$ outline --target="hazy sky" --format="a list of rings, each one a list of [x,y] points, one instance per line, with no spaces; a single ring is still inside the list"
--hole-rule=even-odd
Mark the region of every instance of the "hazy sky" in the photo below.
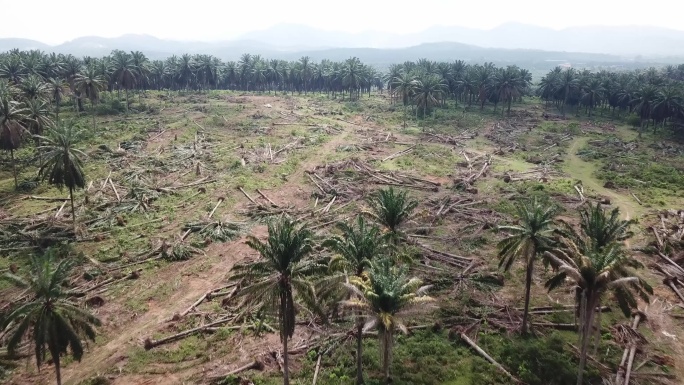
[[[506,22],[520,22],[559,29],[579,25],[649,25],[684,30],[681,16],[684,11],[684,0],[649,0],[642,6],[623,0],[573,0],[569,1],[535,0],[484,0],[470,1],[448,0],[424,0],[407,2],[378,0],[280,0],[224,1],[192,0],[178,1],[118,0],[111,2],[75,0],[0,0],[0,11],[3,15],[0,25],[0,37],[17,37],[34,39],[54,45],[81,36],[94,35],[106,37],[113,37],[128,33],[149,34],[157,37],[181,40],[209,40],[232,39],[245,32],[262,29],[281,23],[305,24],[322,29],[355,32],[375,30],[399,33],[417,32],[433,25],[453,25],[489,29]]]

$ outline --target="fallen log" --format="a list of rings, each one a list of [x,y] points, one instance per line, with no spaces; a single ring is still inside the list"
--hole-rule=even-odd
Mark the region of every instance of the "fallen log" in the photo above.
[[[249,201],[258,206],[262,206],[256,202],[242,187],[238,187],[239,190],[247,197]]]
[[[412,151],[415,147],[415,145],[410,147],[409,148],[395,153],[390,155],[380,161],[382,162],[393,159],[397,157],[401,156],[407,153]]]
[[[663,281],[663,283],[672,289],[682,302],[683,304],[684,302],[684,296],[678,289],[675,284],[678,281],[676,277],[666,277]]]
[[[546,322],[542,323],[536,322],[534,322],[530,324],[533,326],[549,328],[560,330],[575,331],[579,330],[577,324],[571,323],[550,323]]]
[[[235,375],[243,372],[249,370],[253,370],[251,369],[262,371],[264,368],[264,364],[256,359],[251,362],[247,364],[237,368],[231,371],[221,375],[212,376],[207,378],[209,383],[215,383],[223,381],[226,377]]]
[[[206,177],[202,179],[191,183],[179,186],[175,186],[167,187],[168,190],[173,190],[196,186],[216,182],[216,180],[214,179],[208,179],[208,177]]]
[[[327,193],[311,176],[308,172],[306,174],[309,178],[319,189],[323,194],[327,194]]]
[[[519,384],[522,383],[520,380],[515,377],[509,372],[500,364],[496,361],[490,356],[474,342],[468,337],[464,333],[460,333],[461,340],[463,340],[484,358],[492,364],[503,373],[513,380],[514,382]]]
[[[219,325],[225,324],[232,321],[235,317],[226,317],[221,319],[200,327],[192,328],[176,334],[157,340],[153,340],[149,338],[145,339],[144,344],[145,350],[149,350],[155,347],[182,339],[188,336],[196,333],[201,332]],[[241,326],[232,326],[225,329],[231,330],[235,330],[241,328],[245,326],[239,325]]]
[[[116,196],[117,200],[117,202],[121,202],[121,199],[119,194],[114,184],[113,183],[111,178],[108,179],[110,185],[112,188]]]
[[[629,380],[631,372],[631,369],[635,353],[636,353],[636,344],[631,344],[626,347],[616,374],[616,385],[629,384]],[[637,311],[634,317],[632,325],[632,330],[637,330],[637,329],[642,318],[645,318],[645,312]],[[627,361],[627,366],[625,369],[625,361]],[[624,376],[624,382],[622,381]]]
[[[224,200],[224,198],[222,197],[220,198],[219,198],[217,203],[213,209],[210,213],[208,217],[210,219],[219,206]]]
[[[55,215],[55,219],[59,217],[61,213],[68,201],[66,199],[62,204],[59,209]],[[50,211],[52,210],[51,208]]]
[[[682,274],[684,274],[684,268],[683,268],[678,264],[660,251],[657,252],[657,253],[659,257],[660,257],[671,264],[676,270]]]
[[[577,192],[579,195],[581,203],[586,201],[586,199],[584,195],[582,190],[577,186],[579,185],[575,185],[574,188]]]
[[[27,196],[26,199],[39,200],[49,201],[54,202],[61,202],[65,200],[69,201],[69,198],[53,198],[49,197],[31,196]]]
[[[270,203],[274,207],[280,207],[274,202],[259,189],[256,189],[257,192]]]
[[[316,385],[317,380],[321,362],[322,355],[320,353],[318,356],[317,363],[315,369],[312,385]]]

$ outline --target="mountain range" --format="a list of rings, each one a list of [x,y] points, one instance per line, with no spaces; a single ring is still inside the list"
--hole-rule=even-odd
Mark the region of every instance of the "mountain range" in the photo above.
[[[557,30],[522,24],[509,23],[490,30],[482,30],[453,26],[435,26],[419,33],[395,34],[373,31],[354,33],[327,31],[300,25],[280,24],[265,30],[248,32],[232,40],[206,42],[166,40],[147,35],[125,35],[114,38],[87,36],[53,46],[33,40],[14,38],[0,39],[0,53],[12,49],[38,49],[48,52],[69,53],[78,56],[103,56],[115,49],[144,52],[150,59],[162,59],[174,54],[191,53],[206,53],[228,60],[236,60],[244,53],[259,54],[268,58],[295,60],[303,56],[309,56],[314,60],[342,60],[355,56],[368,63],[380,66],[424,57],[433,60],[491,61],[500,64],[516,64],[539,69],[551,67],[563,62],[568,62],[575,66],[585,65],[649,65],[653,63],[675,63],[684,61],[684,32],[653,27],[579,27]]]
[[[485,30],[454,26],[434,26],[421,32],[406,34],[394,34],[375,31],[369,31],[358,33],[347,33],[321,30],[306,26],[289,24],[280,24],[265,30],[249,32],[242,35],[240,39],[252,40],[280,46],[340,47],[401,48],[427,43],[442,42],[456,42],[488,48],[523,49],[593,53],[636,56],[684,56],[684,31],[654,27],[634,26],[597,26],[573,27],[559,30],[518,23],[507,23],[492,29]]]

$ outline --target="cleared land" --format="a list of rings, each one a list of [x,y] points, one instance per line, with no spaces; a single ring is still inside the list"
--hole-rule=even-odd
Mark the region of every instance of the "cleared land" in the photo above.
[[[127,114],[98,114],[95,129],[89,116],[72,117],[88,130],[86,143],[88,188],[77,195],[78,241],[71,246],[84,257],[75,283],[104,325],[81,363],[66,363],[62,374],[66,384],[95,384],[95,378],[106,378],[114,384],[174,384],[207,382],[257,359],[264,364],[264,371],[245,371],[239,375],[260,384],[279,383],[279,341],[274,320],[249,317],[234,321],[237,310],[227,279],[234,264],[256,256],[244,243],[245,235],[265,236],[265,219],[284,212],[308,224],[323,240],[338,222],[367,209],[363,197],[386,185],[406,189],[421,203],[405,231],[413,236],[414,273],[433,285],[432,293],[440,299],[440,311],[414,323],[411,334],[397,339],[393,369],[396,384],[475,384],[510,383],[457,336],[464,331],[516,377],[549,375],[555,371],[574,379],[576,332],[556,329],[573,322],[573,313],[562,307],[574,303],[571,288],[547,294],[542,283],[553,274],[539,267],[533,288],[533,320],[536,339],[524,340],[515,333],[521,317],[524,272],[521,264],[504,275],[496,269],[497,225],[510,222],[515,199],[546,195],[565,208],[564,219],[576,221],[576,208],[586,201],[600,201],[619,207],[624,216],[640,221],[631,246],[636,251],[654,241],[651,225],[662,236],[680,236],[683,220],[676,210],[684,209],[680,180],[684,174],[684,146],[668,137],[646,135],[638,141],[633,129],[597,116],[592,121],[545,116],[542,104],[531,100],[504,118],[487,110],[483,113],[436,109],[433,116],[402,128],[403,108],[379,93],[352,103],[321,96],[276,96],[213,92],[197,94],[146,92]],[[64,193],[48,186],[29,183],[37,171],[28,163],[35,149],[25,147],[16,155],[25,164],[19,177],[26,192],[14,192],[11,169],[7,163],[0,176],[3,227],[19,229],[22,238],[2,233],[2,250],[11,257],[0,259],[0,270],[22,268],[21,249],[60,241],[71,226]],[[663,285],[662,261],[656,256],[641,254],[647,269],[641,271],[657,291],[640,331],[649,341],[638,349],[635,374],[643,384],[684,378],[680,300],[670,286]],[[320,362],[319,384],[348,384],[354,377],[353,336],[344,336],[353,326],[347,321],[324,327],[302,310],[292,346],[294,384],[312,383],[318,352],[326,351]],[[629,324],[617,308],[604,314],[598,363],[588,363],[595,373],[615,372],[624,352],[617,324]],[[52,383],[54,374],[45,366],[39,374],[31,362],[15,371],[9,384]],[[381,378],[376,339],[368,338],[364,353],[367,375],[373,380]],[[224,319],[229,321],[179,340],[146,350],[144,344]],[[19,294],[2,288],[5,301]],[[225,235],[223,241],[212,236],[212,231]]]

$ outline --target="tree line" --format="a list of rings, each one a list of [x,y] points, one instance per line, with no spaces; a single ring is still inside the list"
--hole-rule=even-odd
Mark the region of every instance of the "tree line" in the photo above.
[[[596,72],[585,70],[555,68],[541,79],[536,93],[548,104],[554,104],[565,117],[567,111],[574,110],[578,115],[583,112],[590,117],[598,110],[602,114],[609,110],[611,114],[633,114],[637,119],[637,125],[645,129],[651,124],[655,133],[658,126],[664,127],[668,124],[681,130],[684,119],[684,64],[677,66],[670,65],[661,69],[652,68],[643,70],[612,72],[603,70]]]

